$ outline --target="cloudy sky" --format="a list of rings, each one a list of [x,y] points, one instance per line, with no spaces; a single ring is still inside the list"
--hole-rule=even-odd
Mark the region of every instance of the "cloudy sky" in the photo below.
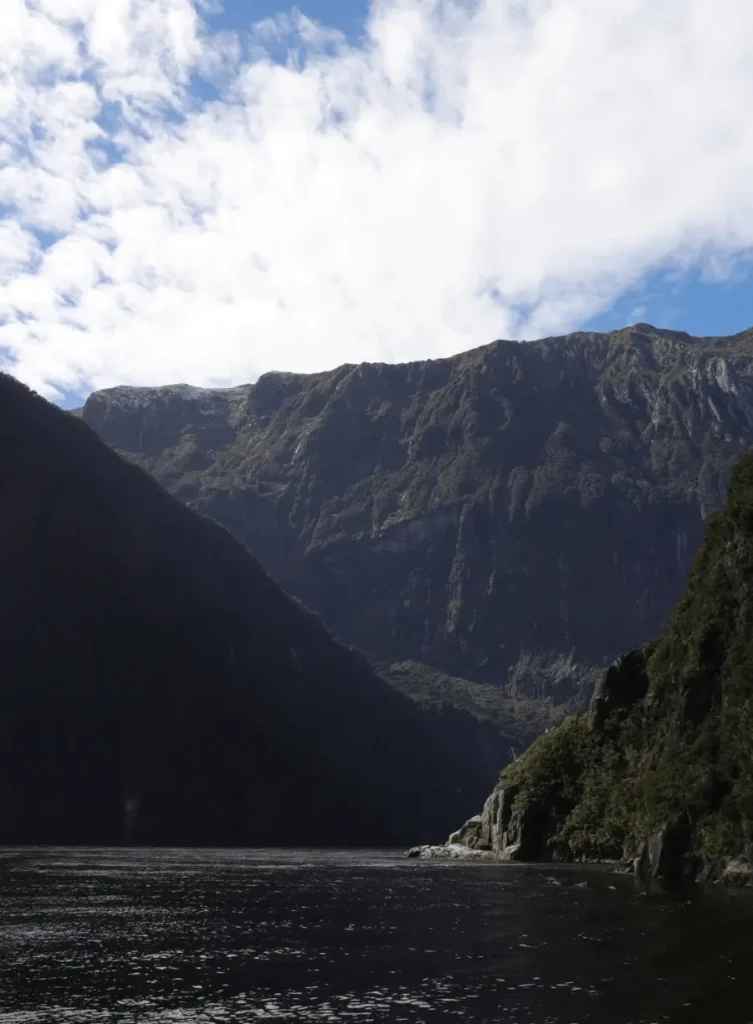
[[[103,385],[178,382],[218,385],[247,381],[270,369],[316,370],[359,360],[401,360],[445,355],[501,337],[529,339],[585,327],[604,329],[642,320],[699,333],[728,333],[753,325],[753,4],[748,0],[385,0],[367,7],[358,0],[313,0],[294,10],[263,0],[11,0],[0,2],[0,365],[64,405]]]

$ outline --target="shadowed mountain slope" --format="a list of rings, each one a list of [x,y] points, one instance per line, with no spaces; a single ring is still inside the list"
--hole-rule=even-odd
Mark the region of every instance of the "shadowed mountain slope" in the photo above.
[[[474,719],[446,707],[424,713],[375,674],[362,656],[336,642],[313,614],[283,592],[227,530],[171,498],[148,474],[114,454],[85,423],[55,408],[6,375],[0,375],[0,618],[3,654],[0,681],[0,842],[114,842],[294,844],[403,843],[418,830],[429,838],[450,823],[500,764],[497,733],[485,742]]]

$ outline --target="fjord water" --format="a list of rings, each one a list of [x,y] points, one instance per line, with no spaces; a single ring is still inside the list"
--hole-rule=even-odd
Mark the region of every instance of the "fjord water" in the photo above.
[[[469,862],[407,861],[396,852],[35,849],[0,851],[0,1022],[200,1024],[215,1022],[463,1021],[547,1024],[685,1022],[753,1022],[753,905],[748,898],[712,893],[699,898],[646,892],[629,878],[605,872]]]

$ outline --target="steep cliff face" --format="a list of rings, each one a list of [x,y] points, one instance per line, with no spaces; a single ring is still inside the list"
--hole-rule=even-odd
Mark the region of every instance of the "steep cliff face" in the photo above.
[[[108,444],[151,472],[174,494],[227,527],[283,586],[320,614],[333,632],[381,662],[423,661],[455,677],[506,687],[510,698],[588,702],[593,668],[644,641],[660,628],[684,584],[708,514],[721,505],[732,463],[753,437],[753,330],[730,338],[697,339],[641,324],[609,334],[579,334],[533,343],[499,342],[453,358],[412,364],[347,366],[318,375],[267,374],[254,385],[216,392],[179,386],[149,389],[117,388],[92,395],[82,416]]]
[[[362,656],[334,641],[318,619],[281,591],[258,564],[224,528],[182,506],[145,473],[108,449],[85,424],[49,405],[9,377],[0,374],[0,628],[3,632],[0,683],[0,842],[297,843],[391,843],[409,840],[417,826],[428,840],[453,822],[499,763],[499,751],[480,749],[475,719],[442,706],[425,713],[375,674]]]
[[[519,760],[505,769],[480,818],[462,835],[462,843],[474,849],[490,850],[506,859],[618,859],[632,862],[636,873],[676,881],[684,878],[727,877],[736,882],[753,879],[753,458],[745,454],[735,466],[726,506],[711,519],[684,593],[659,637],[612,664],[594,694],[591,708],[539,737]]]

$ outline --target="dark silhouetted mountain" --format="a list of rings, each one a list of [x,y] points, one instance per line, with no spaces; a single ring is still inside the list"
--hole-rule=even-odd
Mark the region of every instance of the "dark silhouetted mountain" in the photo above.
[[[444,704],[425,712],[376,675],[361,655],[337,643],[314,615],[285,594],[228,531],[169,496],[151,477],[110,450],[86,424],[42,400],[12,378],[0,374],[0,622],[3,626],[0,689],[0,842],[116,843],[126,839],[148,843],[281,844],[403,843],[417,832],[433,838],[499,768],[499,733]]]
[[[693,878],[721,878],[734,882],[753,882],[753,456],[747,453],[737,462],[725,508],[711,518],[685,590],[658,637],[614,662],[596,689],[589,712],[576,715],[538,738],[518,761],[506,768],[481,817],[467,824],[462,841],[473,848],[490,849],[507,859],[619,859],[632,862],[638,874],[673,882]]]
[[[177,386],[143,389],[120,387],[92,394],[81,414],[108,444],[153,474],[173,495],[222,524],[256,556],[275,580],[322,616],[331,631],[378,663],[414,666],[388,672],[395,683],[415,696],[422,682],[489,721],[503,721],[512,746],[520,745],[557,719],[560,708],[586,707],[596,677],[617,652],[635,647],[657,632],[680,594],[709,513],[721,506],[732,462],[753,439],[753,330],[729,338],[698,338],[641,324],[608,334],[582,333],[531,343],[501,341],[452,358],[401,365],[360,365],[312,375],[270,373],[248,386],[216,391]],[[502,705],[489,713],[488,693],[473,684],[498,686]]]

